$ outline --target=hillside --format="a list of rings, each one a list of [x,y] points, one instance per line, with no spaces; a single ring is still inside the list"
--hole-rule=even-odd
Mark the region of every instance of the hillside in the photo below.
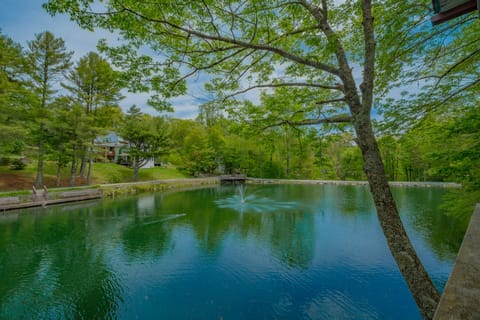
[[[13,170],[8,166],[0,166],[0,191],[7,191],[31,189],[35,180],[35,168],[34,164],[30,164],[22,170]],[[109,163],[94,163],[92,173],[92,179],[91,184],[117,183],[124,182],[132,182],[133,170],[127,167],[121,165]],[[140,169],[139,181],[180,178],[186,178],[189,177],[173,167],[166,168],[162,167],[154,167],[156,168]],[[45,171],[44,180],[45,184],[48,188],[52,188],[56,187],[56,171],[55,164],[46,162],[45,165]],[[62,172],[61,186],[64,187],[68,186],[69,180],[69,169],[65,168]],[[76,179],[76,185],[85,185],[85,179],[78,177]]]

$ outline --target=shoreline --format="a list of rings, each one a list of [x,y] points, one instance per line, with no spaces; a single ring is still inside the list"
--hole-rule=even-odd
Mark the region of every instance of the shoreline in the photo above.
[[[247,178],[245,182],[252,184],[294,184],[327,185],[336,185],[359,186],[368,186],[368,181],[359,181],[331,180],[319,180],[287,179],[276,179],[254,178]],[[453,182],[418,182],[396,181],[389,182],[389,186],[408,187],[422,187],[457,188],[461,188],[463,185]]]
[[[82,186],[67,188],[56,188],[48,190],[48,200],[37,200],[32,197],[31,191],[23,190],[0,193],[0,214],[8,214],[9,211],[16,210],[28,207],[44,206],[47,204],[53,204],[87,200],[87,196],[81,194],[82,192],[87,193],[97,190],[101,194],[98,198],[115,198],[119,196],[131,195],[149,192],[161,192],[212,186],[221,184],[221,180],[219,176],[214,177],[200,178],[170,179],[146,181],[96,185],[90,186]],[[281,185],[279,184],[328,185],[361,186],[369,186],[367,181],[316,180],[275,179],[253,178],[245,178],[245,183],[250,184]],[[432,187],[443,188],[461,188],[461,184],[450,182],[402,182],[396,181],[388,183],[392,186],[424,188]],[[68,193],[78,193],[78,198],[74,199],[64,196]]]

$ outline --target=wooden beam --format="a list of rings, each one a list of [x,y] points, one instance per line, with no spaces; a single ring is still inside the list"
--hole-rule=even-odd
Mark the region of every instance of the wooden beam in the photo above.
[[[437,25],[439,24],[455,18],[462,15],[473,11],[477,9],[477,1],[475,0],[470,0],[470,1],[463,4],[445,12],[434,15],[431,19],[433,25]]]

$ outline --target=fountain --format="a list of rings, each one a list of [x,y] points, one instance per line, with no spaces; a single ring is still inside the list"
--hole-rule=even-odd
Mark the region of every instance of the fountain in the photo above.
[[[240,198],[240,203],[243,205],[245,202],[245,192],[246,186],[242,184],[241,184],[237,186],[237,190],[239,194]]]
[[[247,212],[255,212],[259,213],[264,212],[270,212],[283,209],[291,209],[299,205],[295,202],[290,202],[278,201],[265,197],[258,197],[253,193],[246,195],[246,186],[243,184],[237,186],[236,191],[234,195],[227,198],[221,199],[215,201],[219,208],[228,208],[242,213]]]

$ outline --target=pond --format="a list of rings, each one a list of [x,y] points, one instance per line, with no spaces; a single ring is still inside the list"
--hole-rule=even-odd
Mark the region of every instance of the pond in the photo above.
[[[23,211],[13,215],[0,216],[0,319],[292,319],[421,319],[420,315],[407,287],[390,254],[378,222],[368,188],[348,186],[277,185],[273,186],[248,185],[243,191],[231,185],[170,193],[160,193],[120,199],[97,201]],[[438,209],[443,190],[439,188],[395,188],[394,192],[407,230],[420,257],[440,290],[444,287],[463,237],[463,231]]]

